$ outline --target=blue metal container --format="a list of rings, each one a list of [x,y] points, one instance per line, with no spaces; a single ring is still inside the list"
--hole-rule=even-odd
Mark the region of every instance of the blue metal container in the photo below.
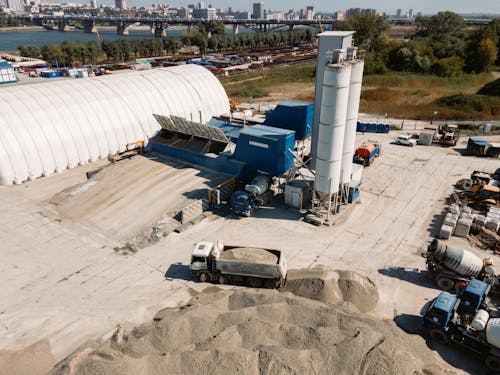
[[[52,78],[61,77],[61,73],[62,72],[58,71],[46,70],[48,71],[43,71],[40,73],[41,77],[46,78]]]
[[[363,131],[362,128],[362,123],[359,121],[357,121],[357,125],[356,130],[357,132],[361,132]]]
[[[261,125],[254,125],[243,129],[240,134],[233,157],[233,159],[246,163],[252,169],[274,176],[279,176],[292,168],[294,158],[293,153],[295,142],[295,135],[294,131]]]
[[[314,108],[314,104],[300,101],[293,101],[289,100],[280,102],[276,108],[269,113],[264,124],[265,125],[278,128],[291,130],[295,131],[295,139],[300,140],[310,137],[312,132],[312,127]]]

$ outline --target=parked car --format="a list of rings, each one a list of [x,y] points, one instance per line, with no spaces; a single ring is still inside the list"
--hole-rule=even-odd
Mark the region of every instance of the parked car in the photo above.
[[[396,144],[405,145],[411,147],[415,146],[417,144],[417,140],[412,138],[412,136],[408,134],[401,134],[396,138],[395,142]]]

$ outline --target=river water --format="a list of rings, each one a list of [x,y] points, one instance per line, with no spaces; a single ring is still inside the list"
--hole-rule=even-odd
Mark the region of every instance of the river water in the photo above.
[[[0,51],[16,51],[19,45],[33,45],[39,47],[48,44],[53,44],[58,45],[65,41],[97,41],[96,34],[85,33],[81,30],[75,30],[63,32],[55,31],[45,31],[26,31],[4,32],[0,32]],[[117,35],[116,30],[108,29],[104,30],[98,30],[102,40],[106,40],[110,41],[120,39],[142,39],[154,37],[149,30],[131,30],[128,36],[123,36]],[[177,29],[167,30],[167,36],[180,38],[185,30]]]

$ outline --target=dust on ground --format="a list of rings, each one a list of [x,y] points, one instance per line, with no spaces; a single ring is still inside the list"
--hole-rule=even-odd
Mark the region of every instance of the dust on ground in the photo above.
[[[49,341],[45,339],[18,351],[12,350],[4,350],[0,351],[0,374],[11,375],[26,375],[24,374],[39,375],[45,374],[52,368],[54,361],[54,357],[51,352],[51,347]]]
[[[287,287],[281,291],[258,289],[220,290],[195,296],[186,306],[161,310],[152,321],[132,329],[119,327],[112,336],[99,347],[79,353],[62,362],[52,370],[51,375],[84,374],[88,375],[101,374],[109,375],[128,374],[197,374],[201,373],[222,374],[355,374],[441,374],[450,368],[431,352],[420,337],[407,335],[390,321],[375,319],[364,314],[348,312],[343,308],[346,302],[360,309],[362,298],[368,298],[365,307],[371,309],[378,298],[376,287],[369,279],[350,271],[325,271],[317,269],[293,271]]]
[[[83,183],[67,188],[53,196],[50,202],[57,215],[64,220],[70,220],[87,226],[119,241],[134,243],[138,243],[150,232],[152,227],[160,221],[175,215],[194,200],[206,198],[207,189],[223,181],[227,177],[220,173],[196,169],[175,161],[150,154],[150,157],[138,156],[107,166]]]

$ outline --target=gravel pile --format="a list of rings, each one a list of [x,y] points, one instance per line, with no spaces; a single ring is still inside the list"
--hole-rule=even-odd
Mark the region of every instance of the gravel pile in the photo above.
[[[136,374],[160,375],[168,374],[342,374],[440,374],[449,369],[427,347],[421,337],[404,333],[391,321],[382,321],[354,311],[365,311],[374,307],[378,298],[375,287],[369,279],[348,271],[292,271],[286,287],[283,291],[258,289],[222,290],[199,294],[186,306],[161,310],[152,322],[130,329],[119,328],[112,337],[99,347],[85,350],[67,359],[52,370],[51,374],[113,375]]]

